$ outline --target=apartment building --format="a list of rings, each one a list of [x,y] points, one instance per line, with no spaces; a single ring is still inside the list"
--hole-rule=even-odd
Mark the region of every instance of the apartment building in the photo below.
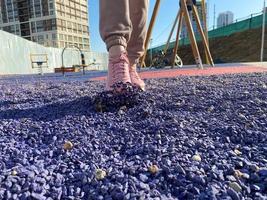
[[[219,28],[233,23],[234,18],[234,14],[230,11],[225,11],[227,12],[220,13],[217,19],[217,28]]]
[[[36,42],[45,46],[62,48],[67,47],[76,46],[83,50],[90,50],[89,30],[88,21],[88,0],[0,0],[0,29],[20,36],[31,41]]]

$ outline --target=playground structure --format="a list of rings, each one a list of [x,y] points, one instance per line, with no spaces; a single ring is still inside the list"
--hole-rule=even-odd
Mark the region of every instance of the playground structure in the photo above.
[[[166,58],[166,52],[162,51],[161,52],[159,55],[159,56],[154,57],[151,62],[150,67],[150,68],[155,67],[156,69],[160,69],[163,68],[168,65],[169,61],[170,60]],[[171,67],[178,66],[176,67],[181,68],[183,67],[183,63],[182,59],[178,56],[178,54],[175,55],[174,66]]]
[[[165,55],[169,47],[171,37],[172,37],[175,28],[178,22],[177,34],[176,35],[175,47],[173,52],[172,59],[171,63],[173,68],[177,63],[177,57],[180,58],[177,54],[178,47],[179,45],[179,41],[183,23],[183,20],[185,20],[185,25],[186,25],[190,40],[193,53],[197,67],[202,69],[203,65],[199,50],[196,39],[195,34],[193,30],[192,23],[190,17],[189,12],[192,12],[197,24],[197,27],[202,39],[204,47],[206,58],[206,62],[212,66],[214,66],[214,64],[209,47],[208,41],[206,11],[206,0],[201,0],[202,12],[203,20],[204,24],[204,28],[202,27],[199,16],[198,11],[196,7],[196,0],[180,0],[180,9],[179,9],[169,36],[165,46],[165,48],[162,54]],[[145,43],[145,52],[141,60],[141,67],[145,66],[145,60],[148,48],[148,46],[157,15],[160,5],[160,0],[157,0],[154,8],[151,20],[149,26]],[[163,60],[164,56],[161,56]]]
[[[86,65],[84,55],[81,49],[77,46],[73,45],[72,48],[76,48],[79,52],[80,53],[81,61],[80,65],[76,65],[74,66],[79,67],[83,68],[83,74],[85,74],[85,69]],[[64,53],[67,48],[68,48],[70,47],[65,47],[62,51],[61,58],[62,64],[61,69],[62,67],[62,73],[64,77],[66,71],[65,70],[66,66],[65,68],[64,61]]]
[[[62,64],[60,68],[55,68],[55,72],[58,73],[62,73],[63,76],[65,76],[65,73],[68,72],[79,72],[82,68],[82,72],[84,76],[85,74],[85,70],[86,68],[94,65],[98,65],[98,63],[96,63],[96,59],[93,59],[93,62],[91,62],[88,64],[86,64],[85,57],[85,55],[81,49],[77,46],[73,45],[74,46],[68,47],[63,48],[61,55],[61,64]],[[64,61],[64,53],[66,50],[67,49],[77,49],[79,51],[80,57],[80,63],[75,64],[70,67],[66,67]]]
[[[48,58],[47,54],[30,54],[30,57],[32,69],[38,69],[38,73],[39,75],[43,75],[43,68],[49,68],[48,63]]]

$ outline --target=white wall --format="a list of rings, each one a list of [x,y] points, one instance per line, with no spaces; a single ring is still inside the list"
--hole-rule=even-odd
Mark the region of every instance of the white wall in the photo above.
[[[27,40],[15,35],[2,31],[0,31],[0,75],[23,74],[31,74],[38,73],[38,69],[32,69],[30,54],[47,54],[48,58],[48,62],[49,68],[43,69],[44,73],[50,73],[54,72],[54,68],[62,67],[61,55],[62,49],[57,48],[45,47],[36,43]],[[84,52],[86,64],[92,63],[94,59],[95,59],[99,66],[98,69],[101,70],[107,70],[107,65],[108,55],[105,53],[88,52]],[[66,49],[64,55],[64,67],[70,67],[75,64],[80,64],[81,61],[80,54],[77,49]],[[42,59],[41,58],[36,59]]]

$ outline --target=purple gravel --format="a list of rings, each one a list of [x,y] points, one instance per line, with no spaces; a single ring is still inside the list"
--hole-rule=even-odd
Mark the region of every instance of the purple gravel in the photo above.
[[[267,74],[251,74],[249,75],[237,75],[198,77],[182,77],[169,79],[147,80],[147,92],[141,93],[136,91],[131,95],[116,97],[97,92],[104,90],[104,83],[85,81],[60,81],[54,82],[47,80],[16,81],[0,80],[0,199],[95,199],[126,200],[149,199],[153,200],[172,199],[267,199]],[[98,168],[105,170],[108,175],[102,180],[96,180],[95,173]],[[70,141],[75,145],[71,151],[66,151],[62,148],[65,141]],[[160,170],[153,176],[147,169],[154,163]],[[240,192],[228,186],[236,182],[241,189]],[[192,160],[193,155],[200,155],[201,162]],[[96,109],[96,104],[100,102],[105,109]],[[243,176],[237,176],[237,169]],[[239,156],[234,150],[240,151]]]

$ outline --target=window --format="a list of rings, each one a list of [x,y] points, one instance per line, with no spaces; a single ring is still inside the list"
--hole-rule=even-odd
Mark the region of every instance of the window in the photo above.
[[[81,35],[82,31],[82,25],[78,24],[78,33],[80,33]]]
[[[51,1],[49,4],[49,9],[54,9],[54,5]]]
[[[36,6],[35,9],[35,16],[37,17],[41,17],[41,10],[40,6]]]
[[[86,12],[82,12],[82,16],[81,14],[82,18],[87,18],[87,13]]]
[[[58,47],[58,43],[55,41],[53,41],[52,44],[53,47]]]
[[[15,34],[16,30],[15,29],[15,25],[12,25],[11,27],[10,25],[11,33]]]
[[[62,26],[62,20],[58,19],[57,18],[57,22],[58,26]]]
[[[56,30],[56,19],[51,19],[51,30]]]
[[[66,7],[65,10],[66,13],[70,13],[70,8],[68,7]]]
[[[19,35],[20,35],[20,29],[19,24],[16,24],[15,26],[16,30],[16,34]]]
[[[89,39],[87,38],[83,38],[83,43],[89,44],[87,43],[89,43]]]
[[[62,30],[65,31],[66,31],[66,21],[62,20]]]
[[[60,47],[64,47],[65,46],[63,41],[60,41]]]
[[[9,18],[9,22],[14,22],[14,20],[13,16],[9,16],[8,20]]]
[[[75,23],[73,23],[73,32],[76,33],[77,33],[77,24]]]
[[[36,21],[36,24],[37,32],[41,32],[45,30],[44,29],[43,21]]]
[[[64,40],[64,35],[63,34],[59,34],[59,40]]]
[[[38,40],[37,36],[33,36],[32,39],[33,42],[37,42]]]
[[[70,7],[74,8],[74,2],[72,1],[70,1]]]
[[[42,35],[38,35],[38,43],[40,41],[44,41],[44,36]]]
[[[71,35],[68,36],[68,41],[72,41],[73,39]]]
[[[83,11],[83,13],[87,13],[87,6],[83,5],[81,7],[81,11]]]
[[[70,13],[73,15],[75,15],[75,11],[72,7],[70,10]]]
[[[32,33],[36,33],[36,26],[35,22],[31,22],[31,29]]]
[[[31,4],[30,7],[30,12],[31,18],[34,18],[34,13],[35,15],[33,8],[33,4]]]
[[[68,32],[72,32],[72,23],[71,22],[67,22],[67,26]]]
[[[44,31],[48,31],[52,29],[51,20],[45,20],[43,21],[44,27]]]
[[[10,32],[10,27],[8,26],[4,27],[3,26],[3,30],[7,32]]]
[[[84,45],[84,49],[90,50],[89,49],[89,45]]]
[[[78,10],[76,10],[76,16],[79,18],[81,16],[81,12]]]
[[[83,26],[83,33],[86,34],[88,33],[88,26]]]

